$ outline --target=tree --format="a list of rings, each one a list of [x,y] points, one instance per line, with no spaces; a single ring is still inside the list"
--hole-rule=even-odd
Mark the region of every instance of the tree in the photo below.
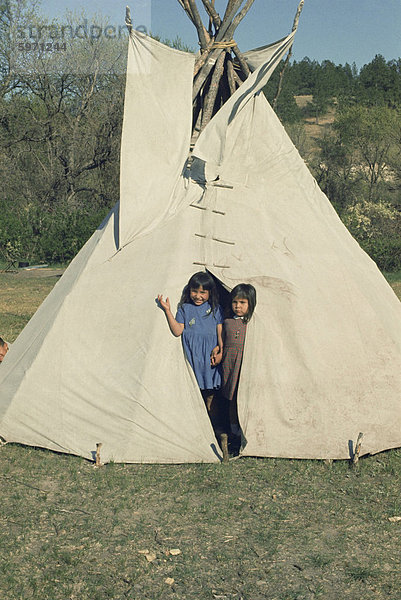
[[[289,79],[294,88],[299,95],[309,95],[313,94],[315,87],[318,73],[319,65],[317,61],[313,61],[308,57],[304,57],[301,62],[294,61],[290,69]]]
[[[386,168],[388,164],[390,153],[394,138],[394,132],[400,129],[401,123],[399,114],[395,111],[386,107],[377,106],[371,107],[355,106],[340,112],[335,121],[334,128],[344,146],[356,150],[357,162],[354,166],[355,170],[366,182],[368,186],[368,201],[377,200],[378,192],[378,185],[386,175]]]
[[[333,127],[333,134],[326,135],[320,142],[320,171],[317,176],[319,181],[329,197],[337,206],[341,212],[347,204],[353,204],[358,196],[363,197],[370,202],[379,200],[384,184],[393,177],[389,170],[389,166],[394,149],[396,132],[401,132],[401,120],[397,111],[383,107],[374,107],[352,106],[338,111]]]
[[[362,246],[382,269],[391,270],[401,268],[401,202],[399,180],[399,161],[401,154],[401,119],[398,111],[382,106],[366,107],[359,105],[341,109],[337,114],[332,133],[325,136],[320,143],[319,165],[316,171],[317,180],[332,202],[345,224]]]
[[[369,105],[383,105],[394,108],[400,105],[401,101],[401,70],[400,68],[401,64],[400,60],[386,62],[382,55],[376,55],[372,61],[361,69],[359,78],[360,92],[363,102]]]
[[[40,49],[30,54],[19,76],[18,88],[10,89],[0,102],[0,146],[1,168],[4,184],[0,192],[0,202],[4,211],[10,214],[9,227],[0,231],[0,245],[11,244],[22,246],[26,258],[43,258],[47,260],[65,260],[73,256],[118,198],[119,156],[120,132],[122,117],[124,82],[122,73],[126,67],[116,67],[118,57],[126,51],[114,39],[112,46],[93,39],[75,39],[62,54],[53,53],[44,56]],[[39,30],[41,22],[35,21]]]
[[[20,54],[18,50],[19,32],[30,23],[37,19],[37,1],[33,0],[0,0],[0,99],[8,93],[16,89],[19,85],[19,66]]]
[[[262,89],[266,97],[273,106],[275,111],[283,123],[290,124],[298,123],[302,118],[302,114],[295,100],[295,92],[293,88],[289,83],[289,81],[286,77],[278,95],[277,93],[279,82],[279,74],[276,69],[267,85]],[[287,71],[290,72],[290,67]]]

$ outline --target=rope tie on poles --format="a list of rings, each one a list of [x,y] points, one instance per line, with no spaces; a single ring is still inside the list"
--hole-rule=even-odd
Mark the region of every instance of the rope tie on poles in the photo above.
[[[234,39],[230,39],[232,40],[226,41],[214,42],[212,46],[211,47],[212,49],[219,48],[219,49],[230,48],[237,46],[237,44]]]

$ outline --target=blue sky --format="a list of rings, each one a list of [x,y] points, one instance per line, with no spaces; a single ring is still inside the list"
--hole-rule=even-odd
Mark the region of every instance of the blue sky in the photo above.
[[[326,58],[337,64],[356,63],[359,68],[372,60],[376,54],[381,54],[388,60],[401,56],[401,0],[305,0],[293,51],[293,58],[300,61],[305,55],[320,62]],[[125,6],[129,4],[135,25],[143,25],[156,34],[171,39],[179,36],[183,42],[195,48],[197,47],[197,37],[193,26],[176,0],[91,0],[84,5],[88,15],[99,14],[107,15],[112,23],[118,25],[124,22]],[[237,30],[235,38],[240,48],[246,50],[278,39],[290,31],[298,0],[255,0],[252,8]],[[66,10],[82,12],[83,0],[41,0],[42,12],[51,17],[57,17],[62,20]],[[216,9],[226,6],[226,0],[216,0]],[[202,6],[201,0],[197,0],[198,7]]]

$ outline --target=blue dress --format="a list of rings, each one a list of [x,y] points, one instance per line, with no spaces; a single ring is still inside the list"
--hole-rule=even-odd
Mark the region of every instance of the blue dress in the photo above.
[[[184,303],[178,310],[176,316],[176,322],[184,324],[184,330],[182,336],[182,341],[185,353],[192,367],[199,386],[201,390],[208,389],[215,389],[220,387],[221,379],[220,368],[210,366],[210,355],[214,347],[218,345],[217,330],[217,325],[222,324],[224,320],[222,310],[220,305],[213,314],[210,304],[205,301],[202,305],[198,306],[192,303]]]

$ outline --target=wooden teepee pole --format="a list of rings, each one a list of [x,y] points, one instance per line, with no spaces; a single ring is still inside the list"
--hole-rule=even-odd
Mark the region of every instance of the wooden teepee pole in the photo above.
[[[238,9],[240,4],[241,4],[240,2],[238,6],[238,0],[228,0],[223,19],[225,19],[234,11],[235,13]]]
[[[199,40],[201,48],[201,52],[207,49],[208,43],[207,37],[209,37],[207,31],[204,26],[201,19],[195,0],[188,0],[189,5],[193,16],[195,26],[197,30]]]
[[[237,89],[236,85],[235,74],[233,64],[231,57],[228,57],[227,64],[227,78],[230,92],[231,96],[236,90]]]
[[[282,69],[280,72],[278,85],[276,93],[272,103],[272,108],[275,110],[277,106],[277,102],[281,92],[283,79],[285,71],[286,70],[292,55],[292,49],[293,45],[292,43],[288,51],[287,56]],[[304,4],[304,0],[300,0],[294,20],[293,25],[292,32],[297,28],[301,12]]]
[[[220,27],[221,25],[221,21],[220,17],[215,9],[214,4],[214,0],[202,0],[202,2],[210,18],[216,29]]]
[[[201,0],[204,9],[209,20],[208,29],[203,25],[197,5],[197,0],[177,0],[196,28],[200,47],[200,53],[197,58],[195,66],[193,92],[194,114],[194,131],[196,126],[198,132],[204,128],[221,105],[251,72],[241,52],[233,38],[234,32],[253,4],[254,0],[228,0],[223,18],[219,14],[215,8],[214,0]],[[241,78],[234,70],[232,59],[234,54],[240,67]]]
[[[213,114],[213,110],[216,100],[220,82],[224,69],[225,56],[226,52],[222,52],[216,62],[206,100],[204,104],[202,119],[201,124],[201,131],[210,120]]]
[[[129,6],[126,6],[126,12],[125,23],[128,29],[129,33],[131,33],[132,27],[132,22],[130,10]]]
[[[233,38],[237,27],[252,7],[254,0],[227,0],[223,18],[215,8],[215,0],[177,0],[197,30],[200,50],[195,62],[193,88],[193,140],[204,128],[219,108],[235,91],[250,74],[249,66]],[[273,107],[276,103],[281,90],[284,72],[291,55],[291,47],[280,76],[278,88]],[[304,0],[300,0],[292,30],[296,29]],[[208,25],[204,25],[198,8],[200,1],[206,14]],[[234,68],[233,58],[236,59]]]
[[[213,67],[218,57],[218,53],[212,51],[218,46],[215,45],[224,43],[224,41],[229,35],[227,31],[234,17],[236,11],[244,0],[235,0],[235,4],[234,8],[222,21],[220,17],[209,0],[202,0],[202,1],[208,13],[212,18],[216,33],[206,51],[202,53],[196,62],[194,76],[196,76],[205,64],[208,58],[211,65],[208,70],[207,66],[204,70],[204,77],[207,78]],[[189,0],[178,0],[182,6],[182,2]],[[211,51],[212,55],[208,56]],[[199,93],[199,88],[196,92]],[[199,86],[202,87],[203,83]]]

